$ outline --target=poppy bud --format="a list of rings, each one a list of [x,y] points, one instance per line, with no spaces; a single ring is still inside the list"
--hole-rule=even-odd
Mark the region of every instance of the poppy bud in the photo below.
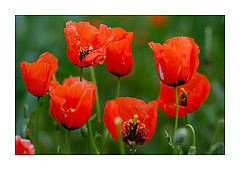
[[[175,138],[175,142],[178,144],[184,144],[182,143],[186,142],[187,137],[188,133],[186,128],[180,128],[176,131]]]

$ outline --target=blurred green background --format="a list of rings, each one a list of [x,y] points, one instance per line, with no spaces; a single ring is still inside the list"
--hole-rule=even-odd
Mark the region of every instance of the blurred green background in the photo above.
[[[159,79],[156,70],[153,53],[146,43],[151,41],[163,43],[168,39],[177,36],[185,36],[192,37],[200,49],[198,71],[206,76],[210,82],[211,86],[209,96],[199,109],[192,114],[188,114],[188,121],[195,127],[196,137],[197,154],[225,154],[224,139],[225,135],[224,124],[224,80],[225,28],[225,20],[224,16],[162,16],[157,19],[150,16],[16,16],[15,42],[16,56],[15,74],[16,110],[16,134],[26,138],[26,120],[24,116],[24,106],[28,105],[29,116],[36,110],[37,102],[37,97],[33,96],[27,92],[20,70],[20,63],[24,61],[29,62],[35,62],[41,54],[47,51],[51,53],[58,58],[58,69],[56,75],[59,82],[70,76],[79,76],[80,69],[72,64],[68,59],[66,52],[66,42],[64,34],[65,23],[70,20],[77,22],[89,22],[97,27],[102,23],[110,27],[121,27],[129,32],[134,32],[132,47],[132,51],[134,63],[132,71],[128,76],[121,81],[121,89],[120,96],[126,96],[141,99],[147,103],[156,99],[159,93]],[[138,147],[136,154],[171,154],[172,152],[164,133],[165,128],[171,134],[173,134],[174,122],[174,118],[168,116],[159,109],[156,131],[152,139],[146,144]],[[49,98],[46,96],[40,100],[45,102],[41,105],[40,120],[40,130],[39,134],[40,146],[40,154],[57,154],[56,141],[56,122],[49,114]],[[116,91],[116,79],[110,74],[104,64],[95,67],[95,71],[100,100],[101,110],[101,116],[103,116],[105,103],[115,97]],[[70,138],[71,154],[89,154],[88,149],[88,139],[83,136],[80,129],[72,131]],[[119,154],[118,143],[110,138],[105,154]],[[64,144],[66,130],[59,125],[60,144],[63,148]],[[187,142],[183,143],[183,150],[186,152],[191,143],[191,133],[189,133]],[[90,68],[84,68],[83,77],[91,81]],[[100,149],[101,143],[101,135],[97,139],[97,144]],[[183,126],[183,120],[179,119],[179,127]],[[129,147],[125,145],[125,151],[129,154]],[[213,145],[212,151],[208,151],[212,143]],[[97,111],[94,106],[93,114]],[[98,131],[97,126],[92,127]],[[34,136],[34,128],[32,132]]]

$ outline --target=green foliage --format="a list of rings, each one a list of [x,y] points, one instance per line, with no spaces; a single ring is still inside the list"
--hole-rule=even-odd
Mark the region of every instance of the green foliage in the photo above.
[[[173,152],[173,154],[178,154],[179,155],[184,154],[183,149],[182,151],[182,146],[176,143],[173,139],[168,133],[167,130],[165,130],[166,138],[168,138],[169,142],[168,143],[171,148],[172,148]]]

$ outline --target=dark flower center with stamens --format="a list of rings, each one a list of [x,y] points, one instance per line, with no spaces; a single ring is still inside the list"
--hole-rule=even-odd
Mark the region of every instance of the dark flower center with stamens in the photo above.
[[[178,101],[179,105],[187,107],[187,97],[188,95],[187,90],[186,92],[184,88],[181,88],[181,91],[179,95],[179,103]]]
[[[131,119],[128,121],[124,122],[123,127],[122,133],[123,137],[123,141],[125,145],[129,145],[130,147],[130,152],[135,151],[136,153],[137,145],[143,145],[143,144],[146,140],[149,135],[149,131],[147,129],[146,131],[145,125],[146,124],[142,123],[137,119],[139,117],[136,115],[134,115],[134,119],[135,120]]]
[[[93,49],[92,46],[87,46],[83,48],[81,47],[80,46],[80,51],[79,58],[81,62],[88,54],[90,54]]]

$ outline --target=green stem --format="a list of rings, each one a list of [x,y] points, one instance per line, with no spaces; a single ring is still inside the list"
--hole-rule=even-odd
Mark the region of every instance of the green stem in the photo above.
[[[100,118],[101,114],[100,111],[100,107],[99,96],[98,91],[97,89],[95,98],[96,104],[97,118],[98,123],[101,123],[101,116]],[[90,68],[91,78],[96,87],[97,87],[97,83],[96,80],[94,68],[92,65]]]
[[[102,148],[100,152],[101,153],[103,153],[104,152],[110,137],[110,132],[109,134],[108,130],[105,131],[107,131],[107,135],[105,140],[103,142]]]
[[[193,137],[192,146],[195,146],[195,131],[192,125],[188,124],[186,124],[185,127],[189,127],[191,129]]]
[[[83,67],[80,67],[80,81],[82,81],[83,73]]]
[[[175,122],[174,135],[175,135],[177,130],[178,124],[178,97],[177,90],[177,86],[174,87],[175,92],[176,106],[176,115]]]
[[[118,78],[117,81],[117,85],[116,98],[118,98],[120,94],[120,78]]]
[[[117,126],[118,139],[119,143],[120,154],[121,153],[123,155],[125,155],[125,152],[123,142],[122,136],[121,132],[120,123],[117,123],[116,127]]]
[[[54,123],[56,130],[55,138],[56,144],[57,155],[58,154],[60,154],[59,151],[60,144],[59,139],[60,131],[59,126],[57,121],[55,119]]]
[[[40,105],[40,97],[38,97],[38,101],[36,113],[36,135],[35,148],[37,155],[39,152],[39,119]]]
[[[214,136],[212,140],[211,145],[210,145],[208,153],[209,153],[212,147],[216,141],[216,137],[217,137],[220,126],[220,124],[224,122],[224,121],[225,120],[222,119],[218,120],[214,134]]]
[[[100,154],[96,145],[95,140],[93,136],[92,128],[91,124],[91,120],[88,120],[88,127],[89,135],[89,139],[91,142],[94,150],[96,154]]]
[[[70,130],[68,130],[66,134],[65,145],[64,150],[64,154],[70,153],[69,152],[69,142]]]

